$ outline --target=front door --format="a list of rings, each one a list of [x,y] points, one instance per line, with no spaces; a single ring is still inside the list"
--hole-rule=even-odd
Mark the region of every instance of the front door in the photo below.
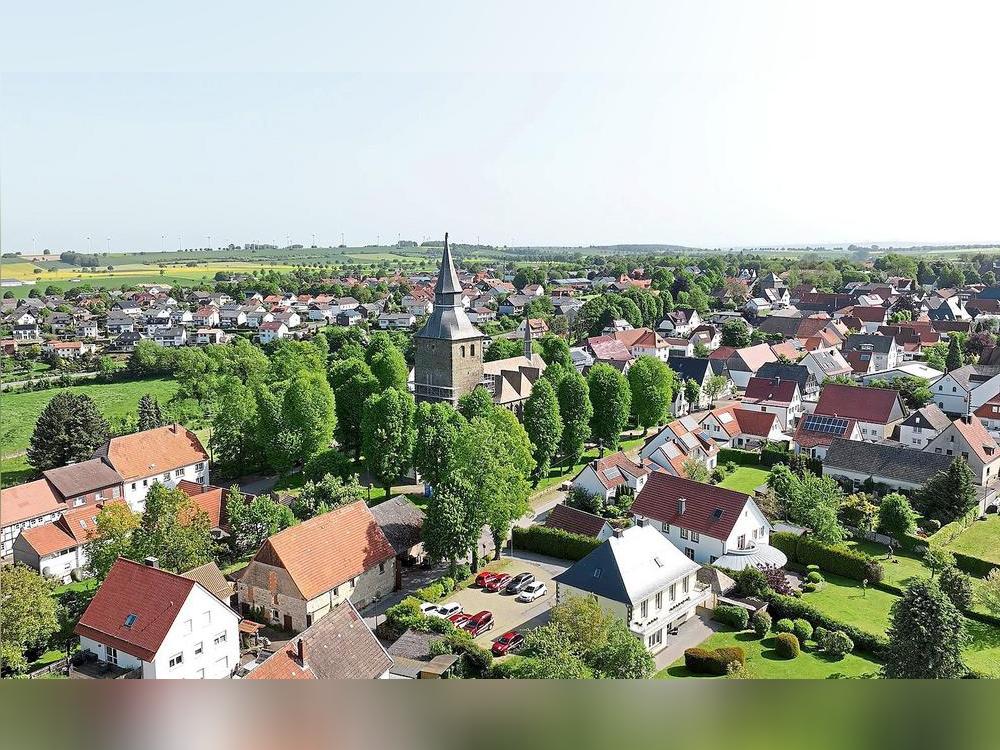
[[[291,631],[293,629],[292,624],[292,619],[290,615],[286,614],[284,616],[284,626],[285,630]]]

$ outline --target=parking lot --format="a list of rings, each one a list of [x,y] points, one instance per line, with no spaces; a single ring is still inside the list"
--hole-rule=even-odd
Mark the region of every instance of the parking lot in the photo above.
[[[517,630],[523,634],[529,629],[543,625],[548,621],[549,611],[555,600],[555,585],[552,580],[552,575],[540,565],[515,558],[503,571],[512,575],[523,572],[532,573],[538,581],[544,582],[548,590],[546,596],[531,603],[517,602],[515,595],[487,592],[477,587],[472,587],[456,592],[447,597],[447,601],[455,601],[462,605],[464,612],[471,614],[484,610],[492,612],[494,619],[494,628],[476,638],[476,642],[487,649],[495,639],[509,630]]]

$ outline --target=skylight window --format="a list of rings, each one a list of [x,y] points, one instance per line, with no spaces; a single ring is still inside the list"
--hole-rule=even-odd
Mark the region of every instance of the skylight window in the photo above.
[[[595,568],[593,575],[595,579],[600,577],[602,570],[601,568]]]
[[[139,617],[135,614],[130,613],[125,619],[124,624],[124,628],[130,628],[134,625],[138,618]]]

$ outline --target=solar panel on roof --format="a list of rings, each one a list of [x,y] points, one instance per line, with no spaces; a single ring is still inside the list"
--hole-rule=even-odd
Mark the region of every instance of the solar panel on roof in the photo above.
[[[816,432],[825,434],[840,435],[845,434],[850,421],[844,418],[821,415],[806,415],[804,422],[804,429],[811,432]]]

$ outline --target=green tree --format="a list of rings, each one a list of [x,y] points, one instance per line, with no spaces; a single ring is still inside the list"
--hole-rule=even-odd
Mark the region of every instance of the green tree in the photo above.
[[[928,580],[918,580],[908,586],[902,597],[893,604],[891,612],[891,624],[887,634],[890,642],[884,652],[883,675],[888,678],[907,679],[945,679],[962,677],[968,671],[961,658],[961,649],[967,639],[963,616],[935,582]]]
[[[372,335],[366,354],[367,363],[382,389],[395,388],[403,393],[407,391],[408,369],[403,354],[392,342],[387,333],[377,332]]]
[[[617,450],[621,433],[627,425],[631,409],[631,394],[627,380],[618,370],[605,363],[598,363],[589,371],[588,384],[590,396],[594,409],[591,421],[591,434],[606,449]]]
[[[685,399],[692,409],[696,409],[701,395],[701,385],[693,379],[688,379],[684,384],[684,393]]]
[[[667,365],[655,357],[648,355],[644,355],[637,358],[629,369],[627,378],[631,397],[631,410],[636,422],[648,432],[648,428],[661,424],[668,419],[673,397],[675,376]]]
[[[335,360],[329,368],[328,379],[336,394],[335,406],[337,421],[335,432],[338,442],[344,450],[353,452],[356,461],[359,456],[361,447],[361,422],[364,405],[368,398],[380,390],[379,382],[365,361],[357,358]]]
[[[413,459],[414,466],[425,481],[433,487],[446,480],[454,468],[454,448],[459,432],[467,422],[459,412],[446,402],[421,402],[417,407],[415,422],[417,431]]]
[[[129,557],[132,553],[132,536],[140,524],[140,515],[131,511],[126,503],[105,503],[96,517],[96,527],[85,546],[90,570],[98,580],[103,581],[114,562],[120,557]]]
[[[547,476],[551,463],[559,448],[562,436],[563,426],[559,411],[558,399],[552,385],[544,377],[535,383],[532,394],[524,405],[524,426],[533,447],[533,457],[535,462],[534,485],[536,486],[542,477]]]
[[[264,446],[260,442],[259,418],[257,402],[253,389],[232,376],[222,381],[217,396],[217,408],[212,418],[212,429],[210,440],[214,462],[213,469],[223,476],[231,477],[254,472],[261,467]]]
[[[538,340],[537,345],[540,351],[542,357],[548,366],[559,364],[567,368],[574,368],[569,346],[565,340],[558,336],[549,333],[544,335]]]
[[[750,346],[751,342],[751,329],[746,323],[740,320],[731,320],[724,322],[721,328],[721,345],[737,348],[742,348]]]
[[[360,484],[356,476],[351,476],[347,480],[328,474],[317,481],[307,481],[298,495],[291,504],[291,512],[296,519],[305,520],[345,505],[365,499],[367,491]]]
[[[948,372],[961,368],[964,364],[964,354],[958,337],[952,336],[949,342],[947,356],[945,361],[946,367]]]
[[[231,532],[229,543],[234,552],[241,557],[257,550],[267,538],[294,524],[296,520],[288,506],[276,502],[267,495],[259,495],[249,501],[240,491],[238,485],[233,485],[226,496],[226,514]]]
[[[567,465],[574,466],[584,454],[585,446],[591,435],[590,423],[593,416],[593,408],[590,401],[587,380],[574,369],[560,381],[558,389],[559,410],[563,425],[560,452]]]
[[[158,483],[154,483],[147,494],[144,509],[139,526],[132,534],[129,555],[130,559],[141,560],[152,555],[158,559],[160,567],[171,572],[180,573],[211,561],[214,548],[209,515],[181,490],[168,488]]]
[[[995,568],[981,581],[981,584],[976,588],[975,597],[976,602],[988,612],[995,617],[1000,617],[1000,568]]]
[[[498,337],[493,339],[489,347],[486,351],[484,357],[484,362],[491,362],[519,356],[523,353],[523,342],[517,339],[502,338]]]
[[[716,398],[724,392],[728,385],[728,380],[726,376],[722,375],[712,375],[706,382],[703,389],[705,394],[709,399],[710,403],[710,408],[714,408]]]
[[[161,426],[165,423],[160,406],[157,400],[149,394],[145,394],[141,398],[138,405],[138,427],[139,431],[143,431],[153,429]]]
[[[938,585],[955,607],[962,611],[968,610],[972,605],[974,598],[973,586],[970,577],[953,565],[942,568],[938,577]]]
[[[943,525],[963,517],[977,505],[974,477],[966,461],[958,457],[947,470],[936,474],[917,492],[917,502],[924,516],[937,520]]]
[[[900,538],[915,532],[917,515],[906,497],[899,493],[892,493],[883,497],[878,510],[878,527],[883,533]]]
[[[808,472],[802,477],[797,476],[786,465],[780,464],[773,468],[767,484],[776,492],[787,520],[807,526],[812,529],[812,535],[819,541],[830,544],[835,544],[844,540],[844,531],[838,520],[838,511],[845,499],[844,493],[832,477],[818,477]]]
[[[436,486],[428,505],[422,533],[425,549],[431,557],[448,560],[453,573],[457,562],[463,559],[475,549],[485,522],[485,515],[469,503],[469,490],[458,477],[453,477]]]
[[[25,655],[25,650],[44,646],[58,629],[58,621],[52,583],[22,564],[0,567],[0,663],[16,674],[24,673],[28,665]]]
[[[369,473],[385,488],[386,498],[390,494],[393,480],[405,473],[411,467],[415,436],[414,421],[416,407],[412,396],[392,388],[371,396],[365,403],[362,418],[362,447]]]
[[[482,386],[477,386],[473,391],[460,397],[458,401],[458,410],[465,419],[470,421],[476,417],[484,417],[490,413],[494,407],[492,398],[487,390]]]
[[[67,391],[58,393],[50,399],[37,419],[27,450],[27,462],[39,472],[92,458],[95,450],[107,440],[109,435],[109,426],[90,397],[84,394],[74,394]]]

